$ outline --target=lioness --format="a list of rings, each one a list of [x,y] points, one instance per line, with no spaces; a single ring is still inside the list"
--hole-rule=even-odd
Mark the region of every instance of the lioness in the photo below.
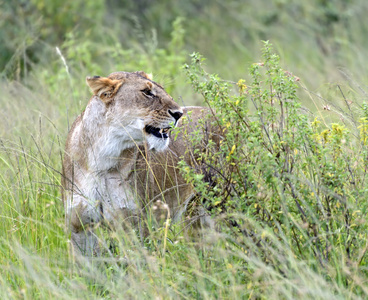
[[[99,255],[100,247],[93,231],[94,224],[101,223],[113,226],[128,221],[132,224],[136,224],[141,212],[158,199],[167,204],[172,219],[181,213],[186,200],[192,195],[192,190],[179,173],[177,166],[180,157],[185,156],[188,162],[191,158],[185,153],[185,143],[180,135],[175,141],[169,137],[170,129],[177,125],[182,115],[187,113],[188,109],[180,108],[158,83],[153,82],[145,72],[115,72],[106,77],[87,77],[86,82],[94,93],[85,110],[75,121],[67,137],[63,167],[62,185],[67,227],[71,232],[71,240],[74,253],[89,256]],[[203,107],[191,107],[193,124],[202,116]]]

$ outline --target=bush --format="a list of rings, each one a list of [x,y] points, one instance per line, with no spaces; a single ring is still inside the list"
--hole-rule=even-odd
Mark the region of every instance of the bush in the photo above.
[[[359,274],[366,272],[366,221],[368,186],[365,179],[367,170],[367,105],[364,106],[363,114],[354,114],[355,119],[360,118],[360,125],[345,126],[339,123],[323,123],[309,111],[303,108],[297,96],[298,78],[280,68],[278,56],[273,53],[271,45],[266,41],[263,50],[263,62],[254,64],[250,68],[251,82],[248,87],[241,78],[237,83],[222,80],[216,75],[206,73],[203,68],[203,59],[199,54],[193,53],[191,65],[184,66],[195,91],[201,94],[212,112],[216,112],[208,118],[224,133],[219,146],[212,142],[204,152],[195,152],[204,167],[194,170],[182,163],[182,169],[188,181],[192,183],[202,202],[226,233],[230,228],[232,245],[248,253],[249,257],[238,262],[254,271],[258,270],[249,261],[260,260],[278,273],[284,279],[291,275],[289,270],[293,269],[289,256],[308,265],[327,280],[335,282],[337,286],[348,288],[355,292],[366,291],[361,281],[357,279]],[[194,143],[199,143],[202,138],[197,132],[189,138]],[[203,178],[212,178],[206,184]],[[259,291],[265,290],[259,285]]]

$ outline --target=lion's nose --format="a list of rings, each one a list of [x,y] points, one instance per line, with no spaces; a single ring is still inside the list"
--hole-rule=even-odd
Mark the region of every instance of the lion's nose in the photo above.
[[[178,121],[183,114],[183,112],[179,111],[174,111],[168,110],[169,114],[176,120],[174,121]]]

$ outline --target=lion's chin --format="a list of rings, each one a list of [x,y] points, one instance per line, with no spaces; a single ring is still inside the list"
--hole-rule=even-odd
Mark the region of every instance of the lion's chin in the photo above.
[[[154,150],[159,151],[157,152],[163,151],[168,147],[169,143],[169,138],[159,138],[155,136],[151,135],[148,135],[147,138],[147,142],[150,150]]]

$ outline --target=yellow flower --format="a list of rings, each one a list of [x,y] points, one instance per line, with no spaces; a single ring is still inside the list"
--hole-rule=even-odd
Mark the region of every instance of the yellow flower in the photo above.
[[[229,155],[233,154],[236,148],[236,147],[235,143],[232,147],[231,151],[230,151]]]
[[[239,88],[240,95],[241,93],[242,95],[247,88],[246,84],[245,86],[245,81],[244,79],[240,79],[237,83],[237,85]]]

